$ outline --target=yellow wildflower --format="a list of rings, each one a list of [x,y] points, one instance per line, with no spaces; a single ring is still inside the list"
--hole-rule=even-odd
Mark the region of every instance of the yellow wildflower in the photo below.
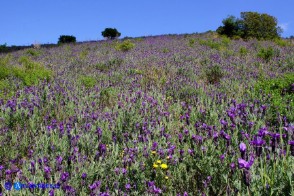
[[[167,176],[165,176],[165,179],[168,180],[170,178]]]
[[[167,169],[168,168],[167,164],[164,164],[164,163],[159,166],[163,169]]]
[[[156,151],[151,151],[151,152],[154,156],[156,153]]]
[[[158,168],[158,166],[155,162],[153,165],[153,168]]]
[[[162,163],[161,160],[157,160],[157,162],[155,163],[161,164]]]

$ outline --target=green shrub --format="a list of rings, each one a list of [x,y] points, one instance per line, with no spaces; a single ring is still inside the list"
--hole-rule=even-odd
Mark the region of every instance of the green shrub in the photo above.
[[[109,66],[104,63],[97,63],[95,66],[95,68],[99,70],[100,71],[107,71],[111,68]]]
[[[210,67],[205,70],[206,79],[208,83],[213,84],[220,82],[221,78],[225,75],[224,74],[222,71],[220,66],[218,65],[214,65]]]
[[[29,86],[38,84],[40,80],[44,80],[44,79],[48,81],[52,78],[52,71],[48,69],[45,68],[45,67],[38,63],[30,60],[28,57],[23,56],[19,58],[19,63],[23,64],[22,65],[22,67],[13,67],[12,70],[13,75],[18,78],[22,81],[24,85]]]
[[[76,43],[76,37],[75,37],[71,35],[62,35],[59,37],[58,44],[71,43]]]
[[[11,73],[11,70],[9,69],[5,66],[0,66],[0,80],[7,78]]]
[[[91,88],[95,86],[96,84],[96,78],[89,76],[82,76],[81,75],[80,80],[82,84],[83,85],[87,88]]]
[[[222,39],[221,43],[222,41],[222,45],[227,46],[225,47],[229,46],[229,45],[231,42],[230,38],[223,36]]]
[[[191,38],[190,37],[188,45],[191,47],[193,47],[195,43],[195,40]]]
[[[263,79],[257,82],[256,86],[255,84],[255,89],[258,94],[261,89],[265,95],[271,94],[270,103],[271,105],[268,114],[268,119],[272,124],[277,123],[277,114],[279,113],[286,116],[290,122],[293,122],[294,118],[294,116],[293,111],[291,114],[291,110],[292,112],[294,108],[294,86],[293,88],[294,80],[294,75],[293,73],[289,73],[274,79]]]
[[[116,44],[115,48],[120,51],[124,51],[125,52],[130,50],[134,48],[135,46],[136,45],[129,40],[126,40],[121,43]]]
[[[215,49],[217,50],[221,49],[222,45],[223,44],[210,40],[199,40],[199,44],[202,45],[210,47],[211,49]]]
[[[274,39],[275,44],[278,44],[276,45],[283,47],[288,46],[291,44],[289,42],[280,38],[275,38],[277,39]]]
[[[133,68],[129,69],[129,74],[131,75],[135,74],[142,75],[143,73],[143,71],[138,69],[134,69]]]
[[[261,58],[267,62],[268,62],[275,56],[275,52],[273,48],[271,47],[267,47],[269,48],[262,48],[258,51],[257,55],[260,59]]]
[[[88,50],[85,50],[81,51],[79,55],[80,59],[85,60],[89,53],[89,51]]]
[[[107,71],[111,69],[113,69],[120,66],[123,62],[123,59],[119,58],[115,58],[111,59],[105,63],[97,63],[95,66],[95,68],[101,71]]]
[[[28,54],[32,56],[38,56],[42,53],[41,52],[35,49],[28,49],[26,52],[26,54]]]
[[[248,52],[247,48],[242,46],[241,46],[239,50],[239,54],[242,56],[246,56]]]
[[[13,66],[7,66],[8,60],[8,58],[2,59],[0,61],[0,81],[4,80],[9,79],[9,76],[13,76],[17,78],[21,81],[23,85],[27,86],[36,85],[41,80],[50,80],[52,76],[52,72],[43,66],[38,63],[32,61],[27,57],[23,56],[19,58],[19,62],[23,65],[21,67]],[[2,85],[3,87],[3,82]]]
[[[165,53],[167,53],[171,51],[167,48],[163,48],[162,52]]]
[[[4,80],[0,80],[0,91],[2,91],[6,89],[9,89],[10,85],[8,80],[6,79]]]
[[[3,79],[5,80],[0,80],[0,99],[2,98],[6,99],[5,98],[12,96],[14,92],[13,93],[12,87],[13,87],[9,81],[8,79]]]
[[[117,94],[114,88],[110,87],[106,88],[104,88],[100,93],[100,100],[99,102],[100,106],[105,107],[113,107],[115,105],[117,97]]]

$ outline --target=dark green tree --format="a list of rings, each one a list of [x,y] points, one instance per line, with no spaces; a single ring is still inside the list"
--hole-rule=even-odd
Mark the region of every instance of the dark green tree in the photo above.
[[[228,16],[227,18],[222,21],[223,25],[224,26],[221,26],[216,30],[219,34],[229,36],[227,37],[232,37],[237,35],[240,36],[242,35],[242,31],[240,30],[242,26],[242,21],[238,19],[234,16]]]
[[[116,30],[118,29],[114,28],[105,28],[104,32],[103,30],[102,32],[102,36],[109,39],[113,39],[121,36],[121,33]]]
[[[277,38],[279,37],[282,30],[281,28],[277,26],[277,19],[274,17],[267,14],[260,14],[256,12],[243,12],[242,11],[241,16],[243,23],[243,27],[242,31],[244,32],[243,38],[248,38],[253,37],[259,39],[265,39],[265,40]]]
[[[239,19],[233,16],[230,16],[222,21],[223,25],[218,28],[217,31],[219,34],[228,36],[229,37],[239,36],[245,39],[252,38],[263,39],[265,40],[279,38],[282,31],[282,29],[281,28],[277,26],[277,19],[274,17],[267,14],[260,14],[256,12],[241,12],[241,19]]]
[[[69,43],[75,43],[76,41],[76,37],[69,35],[62,35],[59,37],[58,44]]]

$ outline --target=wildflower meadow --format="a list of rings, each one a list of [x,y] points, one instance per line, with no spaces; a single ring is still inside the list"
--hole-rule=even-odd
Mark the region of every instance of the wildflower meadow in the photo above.
[[[50,48],[31,48],[0,55],[0,195],[102,195],[170,195],[185,196],[190,195],[294,195],[294,43],[289,40],[260,41],[253,39],[245,41],[238,39],[234,40],[211,33],[197,34],[167,35],[76,43],[63,44]],[[14,183],[19,182],[28,185],[19,191],[14,188],[7,190],[7,182]],[[29,186],[40,183],[50,184],[50,187]]]

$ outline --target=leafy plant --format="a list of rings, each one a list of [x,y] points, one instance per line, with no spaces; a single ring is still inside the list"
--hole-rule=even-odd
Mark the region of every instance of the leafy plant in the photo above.
[[[129,40],[125,40],[121,43],[116,44],[115,48],[120,51],[124,51],[125,52],[130,50],[134,48],[135,46],[136,45]]]
[[[269,48],[262,48],[258,51],[257,56],[261,58],[267,62],[269,62],[275,55],[276,54],[273,48],[271,47],[267,47]]]
[[[81,75],[80,80],[82,84],[83,85],[87,88],[91,88],[95,86],[96,82],[96,78],[95,78],[91,76],[82,76]]]
[[[277,123],[277,117],[278,113],[279,113],[288,117],[290,121],[294,120],[293,114],[291,111],[291,107],[293,111],[294,105],[294,74],[292,73],[288,73],[290,74],[285,74],[277,78],[260,80],[255,86],[255,88],[257,92],[261,89],[262,90],[264,94],[270,94],[271,96],[270,101],[271,105],[270,110],[268,114],[268,120],[272,123]]]
[[[244,56],[248,54],[248,51],[246,47],[242,46],[241,46],[239,50],[239,54],[242,56]]]
[[[99,102],[100,106],[105,107],[113,107],[116,102],[117,98],[117,94],[114,88],[110,87],[106,87],[108,88],[104,88],[100,93],[100,95]]]
[[[41,52],[35,49],[30,49],[26,50],[26,53],[32,56],[38,56],[42,53]]]
[[[223,71],[222,71],[220,66],[218,65],[214,65],[210,67],[205,70],[206,79],[210,84],[214,84],[219,83],[221,79],[224,75]]]

